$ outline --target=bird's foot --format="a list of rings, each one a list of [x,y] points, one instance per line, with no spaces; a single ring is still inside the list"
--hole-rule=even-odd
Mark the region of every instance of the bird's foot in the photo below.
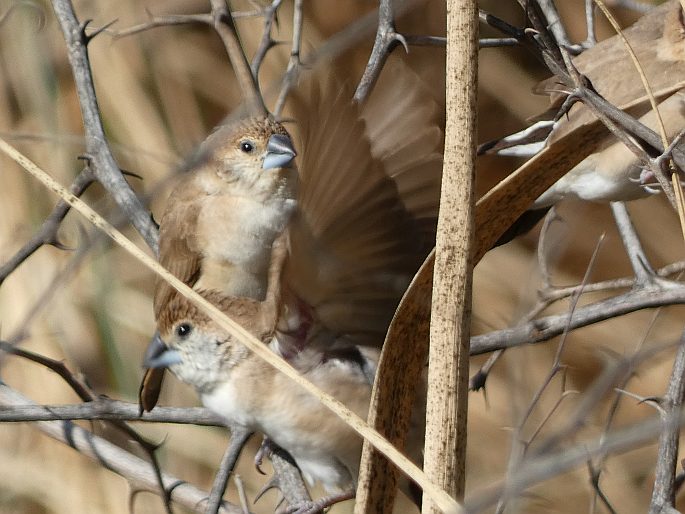
[[[260,446],[260,447],[255,455],[254,460],[255,467],[258,472],[263,475],[267,474],[261,469],[262,462],[265,456],[270,457],[273,452],[275,446],[273,442],[265,435]]]
[[[640,173],[639,180],[639,184],[647,186],[656,182],[656,177],[653,171],[643,168]]]
[[[653,171],[643,168],[640,173],[639,178],[629,178],[629,180],[641,186],[644,191],[650,194],[657,194],[661,192],[661,187]]]
[[[315,514],[323,512],[323,510],[340,502],[353,499],[355,495],[355,490],[350,490],[324,497],[317,500],[304,502],[296,505],[291,505],[285,510],[285,514]]]

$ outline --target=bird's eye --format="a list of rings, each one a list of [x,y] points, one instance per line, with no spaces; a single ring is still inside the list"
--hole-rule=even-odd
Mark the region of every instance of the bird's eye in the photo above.
[[[240,148],[242,152],[247,153],[251,153],[254,149],[254,143],[248,140],[245,140],[240,142]]]
[[[176,334],[180,337],[186,337],[190,334],[192,330],[192,326],[190,324],[186,323],[181,323],[176,329]]]

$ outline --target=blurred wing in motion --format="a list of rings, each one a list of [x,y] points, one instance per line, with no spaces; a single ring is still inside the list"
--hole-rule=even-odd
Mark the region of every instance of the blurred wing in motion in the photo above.
[[[307,101],[294,100],[294,114],[301,136],[300,187],[299,212],[290,226],[290,257],[285,264],[284,281],[287,289],[314,309],[316,318],[333,333],[364,339],[368,335],[372,344],[380,345],[397,304],[413,275],[432,246],[434,226],[427,230],[424,225],[433,225],[439,199],[441,160],[439,152],[442,136],[432,117],[436,109],[431,99],[408,87],[400,87],[394,92],[379,90],[368,105],[361,109],[352,101],[352,92],[329,79],[322,86],[312,85],[307,93]]]

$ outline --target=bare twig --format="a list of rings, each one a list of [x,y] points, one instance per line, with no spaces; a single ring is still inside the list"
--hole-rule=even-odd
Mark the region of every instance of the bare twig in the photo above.
[[[231,438],[223,457],[218,471],[216,474],[206,509],[206,514],[214,514],[218,513],[223,501],[222,499],[227,486],[230,475],[234,468],[241,451],[243,447],[251,435],[251,431],[241,428],[234,428],[231,432]]]
[[[282,493],[285,500],[289,505],[304,505],[312,500],[305,486],[299,470],[290,456],[283,450],[279,448],[275,448],[271,456],[271,460],[277,482],[277,486]]]
[[[73,448],[108,469],[127,479],[134,488],[155,493],[159,492],[158,478],[149,463],[80,427],[68,421],[38,421],[34,426],[47,435]],[[200,504],[207,497],[207,493],[175,477],[164,473],[161,478],[165,490],[173,501],[193,511],[197,511]],[[25,406],[36,405],[27,398],[0,382],[0,404],[7,406]],[[242,510],[225,502],[221,512],[228,514],[242,514]]]
[[[77,89],[86,136],[86,151],[91,164],[93,173],[97,179],[105,188],[155,253],[158,251],[158,235],[157,230],[148,213],[124,178],[108,146],[101,121],[91,73],[87,48],[89,37],[84,34],[87,23],[79,24],[70,0],[53,0],[53,8],[62,30],[67,47],[67,52]]]
[[[202,24],[211,26],[214,22],[211,14],[168,15],[160,16],[153,16],[148,13],[148,21],[128,27],[128,28],[115,31],[110,31],[116,39],[134,35],[155,28],[172,26],[177,25]]]
[[[0,341],[0,350],[26,359],[30,361],[43,366],[57,373],[71,388],[79,397],[83,402],[92,402],[96,398],[85,383],[74,376],[64,363],[49,358],[29,351],[18,348],[4,341]],[[139,444],[148,455],[151,461],[153,471],[158,480],[158,485],[163,492],[163,496],[165,507],[168,513],[171,514],[171,508],[169,496],[164,489],[162,479],[162,472],[155,454],[156,445],[148,441],[125,423],[118,420],[111,421],[114,426]]]
[[[208,409],[197,407],[166,407],[158,406],[151,412],[140,415],[138,404],[101,397],[92,401],[83,403],[67,405],[14,405],[10,408],[0,409],[0,422],[21,422],[44,421],[73,420],[88,420],[119,421],[156,423],[192,424],[200,426],[225,426],[223,419]]]
[[[514,474],[523,459],[530,445],[562,401],[567,396],[565,367],[562,363],[562,358],[569,331],[569,327],[582,292],[582,288],[588,281],[604,239],[604,234],[598,240],[578,291],[571,300],[567,316],[567,323],[556,351],[554,360],[549,372],[538,388],[512,435],[512,448],[508,468],[508,476]],[[561,393],[556,404],[539,425],[527,441],[523,441],[521,435],[525,426],[541,399],[543,394],[551,384],[554,379],[560,372],[562,373],[561,388]],[[498,514],[503,512],[505,504],[503,499],[498,503],[497,510]]]
[[[51,213],[46,219],[37,233],[12,257],[4,264],[0,268],[0,285],[2,285],[3,281],[28,258],[37,250],[42,246],[46,244],[52,245],[58,248],[64,248],[63,244],[58,240],[57,234],[61,223],[69,211],[70,207],[66,202],[60,200]],[[80,197],[87,188],[91,185],[94,180],[92,171],[87,167],[75,178],[69,189],[72,194]]]
[[[544,14],[549,28],[559,46],[563,46],[571,49],[573,46],[569,39],[563,24],[561,21],[557,8],[553,0],[537,0],[537,3]]]
[[[259,84],[259,71],[262,63],[269,49],[273,47],[276,43],[271,36],[272,27],[277,17],[277,12],[283,0],[273,0],[269,6],[265,9],[264,18],[264,28],[262,38],[258,48],[253,58],[250,66],[253,77],[256,84]]]
[[[249,112],[253,110],[266,114],[266,109],[256,81],[253,76],[248,62],[239,40],[233,18],[225,0],[210,0],[214,27],[224,45],[232,65]]]
[[[659,439],[659,446],[656,464],[654,487],[650,507],[650,514],[658,514],[666,508],[673,508],[675,504],[675,476],[677,465],[680,425],[679,421],[685,392],[685,332],[681,340],[674,362],[667,392],[661,404],[661,415],[663,426]]]
[[[667,347],[642,352],[630,359],[621,359],[603,373],[588,392],[567,425],[551,438],[541,448],[521,463],[515,474],[509,476],[502,482],[466,500],[465,511],[471,513],[481,512],[499,501],[507,501],[519,495],[529,487],[557,476],[587,462],[589,458],[621,453],[650,443],[663,426],[660,418],[654,418],[636,425],[616,431],[599,439],[582,442],[574,446],[563,448],[554,453],[550,451],[556,443],[568,434],[569,430],[586,420],[588,411],[596,406],[602,396],[611,386],[621,376],[633,369],[637,361],[651,357]],[[682,423],[685,418],[681,415],[678,419],[678,423]]]
[[[624,245],[627,254],[636,277],[636,287],[641,287],[651,285],[658,279],[646,256],[644,250],[630,218],[625,203],[621,202],[611,202],[611,207],[621,239]]]
[[[289,93],[295,83],[301,64],[300,54],[301,48],[303,20],[303,0],[295,0],[293,8],[293,29],[292,42],[290,56],[286,71],[283,80],[281,89],[274,110],[276,117],[280,116],[286,100]]]
[[[573,330],[582,327],[601,321],[647,308],[652,308],[685,303],[685,286],[673,282],[670,288],[651,287],[632,291],[604,300],[578,308],[569,324],[569,329]],[[471,344],[471,354],[476,355],[508,347],[538,343],[559,335],[563,332],[567,318],[567,314],[559,314],[540,318],[518,326],[472,337]]]
[[[378,27],[374,44],[370,57],[362,77],[355,92],[354,100],[362,104],[372,90],[389,55],[398,44],[402,44],[407,50],[407,44],[402,35],[396,32],[395,27],[395,17],[394,8],[392,0],[380,0],[379,4],[378,21]]]

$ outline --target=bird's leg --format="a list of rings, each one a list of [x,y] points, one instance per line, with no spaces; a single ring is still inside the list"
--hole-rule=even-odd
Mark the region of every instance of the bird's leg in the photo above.
[[[265,456],[270,457],[273,452],[275,445],[268,437],[269,436],[264,436],[260,447],[255,455],[254,460],[255,467],[260,474],[265,475],[265,474],[261,468],[262,463]]]
[[[316,514],[321,512],[325,509],[334,505],[340,502],[352,499],[355,497],[355,489],[351,489],[320,498],[316,500],[301,503],[296,505],[292,505],[285,510],[285,514]]]

